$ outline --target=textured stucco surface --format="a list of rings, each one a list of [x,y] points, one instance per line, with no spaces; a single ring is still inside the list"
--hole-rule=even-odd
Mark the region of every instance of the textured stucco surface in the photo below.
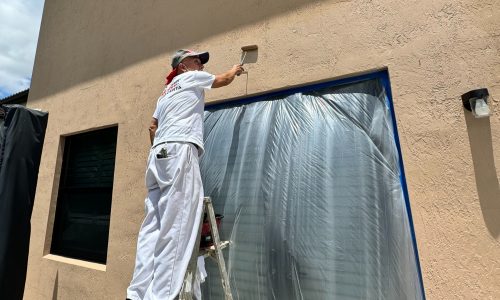
[[[229,87],[208,92],[208,101],[219,101],[311,82],[330,79],[378,68],[388,67],[427,299],[500,299],[500,192],[498,183],[500,163],[500,3],[496,0],[352,1],[220,1],[202,2],[196,1],[112,0],[106,1],[46,0],[28,105],[50,111],[32,220],[33,224],[25,299],[123,299],[133,270],[136,238],[143,214],[143,173],[149,146],[147,127],[167,71],[171,53],[178,48],[209,49],[212,55],[206,70],[215,73],[224,71],[239,60],[241,45],[259,44],[258,63],[246,66],[250,74],[241,76]],[[57,195],[61,154],[60,136],[106,126],[119,125],[107,266],[100,266],[56,260],[48,256]],[[487,119],[474,119],[462,108],[460,94],[479,87],[488,87],[493,115]]]

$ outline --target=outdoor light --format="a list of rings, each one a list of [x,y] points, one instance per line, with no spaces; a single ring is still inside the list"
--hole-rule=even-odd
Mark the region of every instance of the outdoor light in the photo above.
[[[472,90],[462,95],[462,99],[463,105],[467,110],[471,111],[476,118],[490,117],[490,110],[488,104],[488,100],[489,94],[487,88],[481,88],[483,89]]]

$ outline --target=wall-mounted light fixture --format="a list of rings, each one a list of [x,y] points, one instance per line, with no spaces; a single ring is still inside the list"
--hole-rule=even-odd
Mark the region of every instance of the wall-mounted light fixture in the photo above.
[[[463,105],[467,110],[471,111],[476,118],[490,117],[490,110],[488,104],[488,100],[489,94],[486,88],[479,89],[472,90],[462,95],[462,99]]]

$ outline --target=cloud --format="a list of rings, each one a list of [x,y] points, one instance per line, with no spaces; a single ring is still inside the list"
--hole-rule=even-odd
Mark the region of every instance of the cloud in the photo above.
[[[44,0],[0,0],[0,97],[4,97],[29,88],[31,81],[31,77],[38,38]]]

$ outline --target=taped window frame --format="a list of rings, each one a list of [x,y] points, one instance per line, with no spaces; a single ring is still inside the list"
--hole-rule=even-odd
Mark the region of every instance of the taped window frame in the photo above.
[[[321,89],[356,83],[368,80],[376,79],[380,80],[386,92],[386,105],[390,111],[391,121],[393,132],[393,137],[396,145],[398,156],[398,163],[400,170],[400,181],[403,193],[411,236],[412,242],[412,246],[414,251],[418,275],[421,292],[425,300],[426,299],[416,238],[411,210],[402,154],[393,101],[389,72],[387,68],[372,70],[351,75],[344,76],[341,78],[327,80],[318,82],[308,83],[298,86],[289,87],[249,97],[228,99],[224,101],[215,101],[206,103],[205,108],[206,111],[221,109],[230,106],[234,106],[247,104],[282,96],[283,97],[296,93],[305,93]]]

